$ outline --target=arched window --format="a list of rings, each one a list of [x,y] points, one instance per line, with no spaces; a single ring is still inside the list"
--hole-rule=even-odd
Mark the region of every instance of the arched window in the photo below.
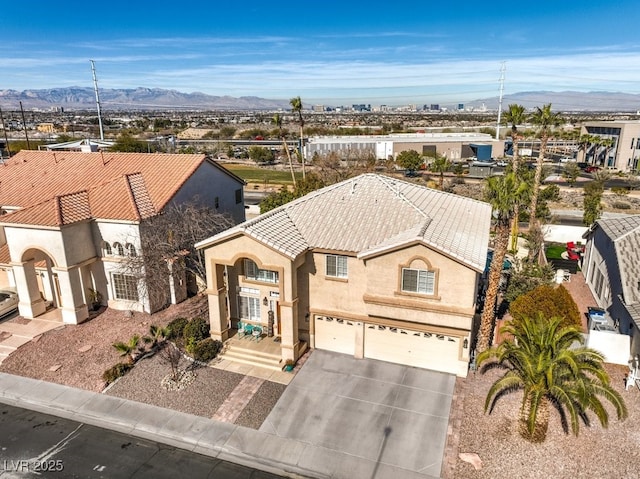
[[[117,242],[116,241],[113,245],[113,249],[115,250],[116,254],[120,256],[124,256],[124,248],[121,243]]]
[[[126,250],[128,255],[132,257],[136,257],[137,255],[136,249],[134,245],[130,243],[127,243],[125,246]]]
[[[102,245],[103,253],[106,256],[111,256],[113,253],[111,245],[108,242],[104,241]]]

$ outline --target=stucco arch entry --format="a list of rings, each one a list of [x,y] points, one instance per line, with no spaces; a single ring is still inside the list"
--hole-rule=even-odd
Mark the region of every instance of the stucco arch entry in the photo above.
[[[63,322],[76,324],[88,318],[88,309],[85,303],[82,285],[82,268],[78,266],[70,267],[61,266],[54,256],[44,248],[36,247],[30,247],[23,251],[18,262],[13,263],[13,269],[19,301],[18,307],[20,315],[26,318],[34,318],[46,312],[48,307],[52,306],[61,310]]]

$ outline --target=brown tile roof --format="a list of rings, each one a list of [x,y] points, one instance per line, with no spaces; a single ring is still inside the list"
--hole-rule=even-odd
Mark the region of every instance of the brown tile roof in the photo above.
[[[208,158],[201,154],[191,154],[100,153],[31,151],[23,150],[0,166],[0,205],[23,208],[22,210],[3,216],[0,221],[7,223],[59,226],[90,218],[136,221],[155,214],[163,209],[192,174]]]

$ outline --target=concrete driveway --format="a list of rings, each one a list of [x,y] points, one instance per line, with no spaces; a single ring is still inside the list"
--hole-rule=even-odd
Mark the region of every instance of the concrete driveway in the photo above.
[[[311,355],[286,390],[262,426],[260,431],[310,444],[316,453],[303,458],[306,463],[300,465],[338,478],[348,471],[346,477],[409,477],[414,478],[440,477],[455,379],[453,375],[367,359],[355,359],[350,356],[316,349]]]

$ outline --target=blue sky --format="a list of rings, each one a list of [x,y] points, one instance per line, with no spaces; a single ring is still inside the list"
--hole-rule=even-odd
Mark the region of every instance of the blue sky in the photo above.
[[[516,2],[499,0],[486,2],[444,1],[365,2],[359,1],[287,2],[224,1],[190,2],[96,2],[6,1],[0,16],[0,89],[22,90],[74,86],[93,86],[89,59],[94,59],[100,88],[160,88],[225,96],[253,96],[283,100],[300,95],[305,104],[322,103],[329,105],[360,103],[398,105],[403,104],[458,103],[498,95],[501,61],[506,63],[504,94],[526,91],[596,91],[640,93],[640,5],[637,0]]]

